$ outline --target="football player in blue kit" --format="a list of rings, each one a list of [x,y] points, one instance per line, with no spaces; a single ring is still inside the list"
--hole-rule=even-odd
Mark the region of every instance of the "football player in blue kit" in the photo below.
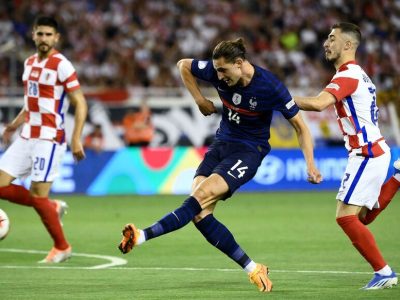
[[[312,139],[310,133],[301,116],[298,108],[284,84],[268,71],[252,64],[246,58],[246,51],[243,40],[239,39],[232,41],[222,41],[213,50],[212,60],[207,61],[192,59],[182,59],[177,64],[184,84],[193,97],[202,114],[206,116],[217,112],[213,102],[203,96],[197,83],[197,78],[211,83],[217,90],[223,105],[222,119],[214,141],[208,150],[194,177],[191,194],[181,206],[144,230],[137,229],[133,224],[127,224],[122,231],[123,237],[119,247],[122,253],[127,253],[134,247],[154,238],[176,230],[193,221],[196,227],[211,244],[227,255],[242,267],[248,274],[251,282],[255,284],[261,292],[270,292],[273,284],[268,277],[268,268],[251,260],[235,240],[231,232],[213,216],[213,212],[218,201],[227,199],[241,186],[253,178],[264,157],[269,153],[270,128],[273,111],[279,111],[294,127],[307,165],[308,181],[312,183],[318,183],[323,179],[314,163]]]

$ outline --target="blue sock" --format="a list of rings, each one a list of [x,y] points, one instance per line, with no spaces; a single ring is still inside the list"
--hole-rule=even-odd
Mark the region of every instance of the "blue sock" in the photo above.
[[[197,200],[193,197],[187,198],[180,207],[174,211],[166,215],[156,223],[149,227],[144,229],[145,239],[148,240],[170,232],[178,229],[184,226],[190,222],[195,216],[201,212],[201,207]]]
[[[198,230],[200,231],[210,244],[211,244],[227,255],[237,263],[243,268],[252,261],[247,255],[240,247],[235,240],[231,232],[211,214],[203,219],[199,222],[195,224]]]

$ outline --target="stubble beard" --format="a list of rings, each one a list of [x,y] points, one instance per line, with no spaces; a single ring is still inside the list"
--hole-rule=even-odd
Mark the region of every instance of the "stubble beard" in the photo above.
[[[325,56],[326,60],[331,63],[334,64],[339,60],[340,56],[340,55],[333,56],[329,57],[329,54],[326,53]]]
[[[45,57],[50,53],[53,48],[53,47],[50,46],[46,44],[42,44],[37,47],[37,50],[40,57]]]

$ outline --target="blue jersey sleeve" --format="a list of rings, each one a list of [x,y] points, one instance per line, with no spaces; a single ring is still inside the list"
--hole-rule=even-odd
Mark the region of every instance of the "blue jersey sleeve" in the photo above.
[[[191,67],[191,71],[194,76],[202,80],[213,83],[213,82],[218,81],[217,75],[211,60],[201,60],[193,59]]]
[[[291,119],[293,117],[298,113],[300,109],[299,108],[290,94],[286,87],[281,83],[281,84],[277,86],[276,90],[278,99],[281,99],[281,106],[276,109],[281,112],[283,116],[287,119]]]

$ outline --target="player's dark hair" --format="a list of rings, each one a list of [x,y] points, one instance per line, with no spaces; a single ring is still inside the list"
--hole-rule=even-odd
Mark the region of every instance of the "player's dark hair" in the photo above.
[[[35,28],[39,26],[48,26],[54,28],[57,33],[58,31],[58,23],[53,17],[45,16],[39,16],[35,19],[34,23],[33,28]]]
[[[242,38],[238,38],[238,39],[231,41],[223,41],[217,44],[213,51],[212,58],[213,60],[218,59],[222,57],[224,58],[226,62],[233,63],[235,62],[236,58],[241,58],[245,60],[246,49]]]
[[[358,46],[361,42],[362,37],[361,34],[360,27],[352,23],[345,22],[341,22],[333,25],[331,29],[333,29],[337,28],[341,30],[341,32],[348,34],[349,34],[354,37],[358,44]]]

